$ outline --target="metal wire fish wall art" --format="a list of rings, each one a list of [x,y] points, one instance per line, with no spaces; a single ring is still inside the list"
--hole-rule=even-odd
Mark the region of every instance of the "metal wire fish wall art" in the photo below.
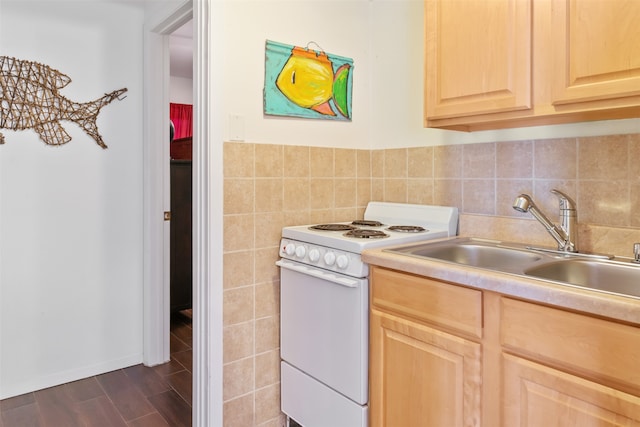
[[[78,125],[103,148],[108,148],[98,131],[96,120],[101,109],[116,99],[123,100],[127,87],[113,91],[93,101],[84,103],[74,102],[61,95],[58,91],[72,82],[68,76],[44,64],[0,55],[0,129],[19,130],[33,129],[46,144],[57,146],[69,142],[72,138],[61,125],[60,121],[72,121]],[[0,145],[5,143],[4,135],[0,134]]]

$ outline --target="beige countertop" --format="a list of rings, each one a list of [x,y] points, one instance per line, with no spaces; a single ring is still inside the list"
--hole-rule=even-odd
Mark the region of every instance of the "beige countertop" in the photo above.
[[[462,285],[477,289],[490,291],[523,299],[568,309],[580,311],[633,323],[640,324],[640,299],[615,295],[567,285],[557,284],[537,279],[441,261],[415,257],[388,252],[384,248],[364,250],[361,256],[365,262],[371,265],[379,266]]]

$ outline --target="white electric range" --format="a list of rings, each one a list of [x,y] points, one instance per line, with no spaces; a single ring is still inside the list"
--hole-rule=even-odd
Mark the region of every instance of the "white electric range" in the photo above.
[[[368,324],[369,266],[360,259],[363,250],[452,236],[457,235],[458,211],[455,207],[378,202],[369,202],[362,219],[346,223],[320,224],[285,227],[282,231],[279,265],[281,269],[281,406],[292,424],[307,427],[366,427],[368,422]]]

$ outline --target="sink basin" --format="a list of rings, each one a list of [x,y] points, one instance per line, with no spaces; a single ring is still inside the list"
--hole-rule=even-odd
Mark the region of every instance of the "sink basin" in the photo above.
[[[569,259],[545,263],[528,269],[523,272],[527,275],[548,280],[556,281],[607,292],[622,295],[640,297],[640,265],[620,262],[596,261],[577,259]]]
[[[433,243],[426,243],[394,249],[388,251],[417,257],[430,258],[471,266],[508,272],[521,271],[520,267],[542,259],[540,254],[515,247],[500,246],[498,242],[469,239],[456,239]]]
[[[408,256],[436,260],[517,275],[519,276],[551,281],[555,283],[575,286],[607,293],[640,298],[640,265],[628,261],[612,260],[610,256],[579,253],[566,253],[543,248],[532,248],[522,244],[467,237],[457,237],[446,240],[422,242],[400,247],[385,249],[385,251]]]

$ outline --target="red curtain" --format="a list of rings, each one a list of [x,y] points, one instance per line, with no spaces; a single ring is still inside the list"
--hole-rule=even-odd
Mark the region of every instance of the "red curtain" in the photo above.
[[[191,137],[193,132],[192,127],[193,121],[192,117],[193,113],[193,106],[186,104],[170,103],[170,119],[175,127],[174,139],[179,139],[187,137]]]

